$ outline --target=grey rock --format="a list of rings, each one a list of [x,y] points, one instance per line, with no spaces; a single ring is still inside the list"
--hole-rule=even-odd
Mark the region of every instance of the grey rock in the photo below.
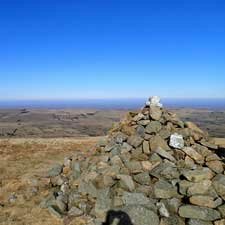
[[[150,202],[149,198],[148,198],[142,193],[136,193],[124,192],[122,196],[122,200],[125,205],[144,205],[142,206],[150,204]]]
[[[125,163],[126,166],[132,174],[134,174],[139,173],[143,171],[142,166],[140,162],[135,160],[132,160]]]
[[[133,135],[129,137],[127,141],[127,143],[136,148],[142,144],[143,140],[143,138],[140,138],[142,137],[135,135]]]
[[[119,132],[114,138],[116,143],[119,144],[121,144],[127,140],[128,136],[121,132]]]
[[[132,146],[125,142],[123,144],[122,143],[121,154],[130,152],[132,150]]]
[[[162,178],[171,179],[177,179],[180,175],[180,174],[175,165],[168,161],[166,162],[160,163],[159,165],[154,168],[149,172],[150,174],[151,175],[158,178],[158,179]]]
[[[81,174],[80,163],[76,161],[72,163],[72,174],[74,179],[75,179],[79,178]]]
[[[101,147],[105,147],[106,146],[108,142],[107,138],[103,137],[105,138],[100,138],[98,141],[97,146]]]
[[[62,212],[59,211],[61,210],[56,207],[58,206],[50,206],[49,205],[48,210],[52,215],[56,216],[56,217],[61,219],[63,216]]]
[[[151,225],[159,225],[159,219],[158,215],[154,212],[153,211],[141,206],[128,206],[121,209],[121,210],[127,213],[131,219],[131,221],[133,224],[134,225],[149,225],[149,221]]]
[[[211,149],[215,149],[214,150],[218,149],[218,146],[212,143],[202,140],[200,142],[202,145]]]
[[[173,186],[168,182],[164,180],[159,180],[159,181],[155,183],[154,188],[154,194],[156,198],[160,198],[164,199],[176,197],[180,197],[180,196],[177,192],[177,188]]]
[[[225,175],[222,174],[218,174],[213,180],[213,185],[219,196],[224,200],[225,200]]]
[[[175,133],[170,136],[170,140],[169,145],[174,148],[181,149],[184,147],[184,143],[183,136],[176,133]]]
[[[119,174],[121,175],[117,175],[117,177],[120,181],[120,183],[121,187],[127,190],[132,191],[136,188],[135,187],[133,180],[131,176],[127,175]]]
[[[206,221],[195,219],[189,219],[187,224],[190,225],[213,225],[213,223],[208,221]]]
[[[151,121],[147,126],[145,129],[145,132],[149,134],[156,133],[157,133],[161,130],[162,126],[160,122],[156,121]]]
[[[198,219],[206,221],[214,221],[220,219],[221,217],[219,212],[213,209],[208,208],[204,207],[200,207],[191,205],[184,205],[179,208],[179,215],[182,217],[187,218]]]
[[[192,195],[204,194],[208,193],[209,190],[212,184],[212,181],[210,180],[203,180],[197,183],[190,183],[190,185],[187,190],[187,195],[191,196]]]
[[[169,138],[171,134],[170,131],[164,128],[165,129],[161,129],[158,134],[160,135],[158,136],[160,136],[164,139],[165,139]]]
[[[203,163],[204,161],[204,157],[201,155],[195,150],[191,147],[185,147],[181,150],[183,151],[191,158],[194,160],[198,163]]]
[[[56,205],[61,212],[65,212],[67,207],[65,203],[61,200],[60,199],[56,199],[55,204],[56,202]]]
[[[143,126],[144,126],[148,125],[150,122],[150,120],[141,120],[136,123]]]
[[[143,138],[145,137],[145,128],[143,126],[139,125],[138,125],[136,129],[137,135]]]
[[[89,183],[82,181],[81,181],[78,188],[78,192],[84,194],[84,195],[87,194],[93,197],[97,197],[97,193],[98,193],[96,188],[93,184],[92,182],[87,182]]]
[[[221,214],[222,218],[225,218],[225,204],[224,204],[220,206],[219,205],[218,209]]]
[[[158,121],[158,119],[159,121],[162,115],[162,111],[160,107],[156,106],[151,106],[149,110],[150,117],[154,120]]]
[[[95,206],[95,213],[98,217],[103,218],[104,218],[104,217],[109,209],[110,209],[112,204],[112,199],[111,201],[109,190],[111,189],[107,188],[105,189],[99,190],[97,197],[96,203]]]
[[[146,154],[150,154],[150,150],[149,143],[148,141],[143,141],[143,152]]]
[[[207,195],[194,195],[189,198],[189,202],[194,205],[195,205],[211,208],[215,208],[222,204],[222,200],[221,198],[213,199],[215,198]]]
[[[84,214],[83,211],[76,207],[72,207],[68,212],[69,217],[70,216],[73,216],[78,217]]]
[[[144,185],[150,185],[151,180],[148,172],[142,172],[144,173],[140,173],[138,174],[133,176],[134,180],[138,183]]]
[[[208,180],[212,179],[214,175],[212,171],[209,168],[205,167],[201,167],[203,168],[198,168],[194,170],[185,170],[181,173],[187,178],[187,180],[194,182],[199,182],[204,180]]]
[[[179,217],[176,215],[171,215],[171,216],[167,218],[168,217],[165,217],[161,218],[160,223],[160,225],[176,225],[174,224],[179,225],[185,225],[185,221],[184,219]]]
[[[171,152],[166,151],[160,147],[158,147],[158,148],[154,150],[154,151],[162,157],[171,160],[169,161],[174,161],[172,162],[176,161],[174,157],[169,153]]]
[[[154,136],[150,139],[150,147],[152,151],[153,151],[160,147],[165,150],[170,150],[170,149],[165,140],[158,135]]]
[[[57,164],[53,166],[48,172],[48,177],[52,177],[60,175],[60,174],[62,171],[63,166],[61,164]]]

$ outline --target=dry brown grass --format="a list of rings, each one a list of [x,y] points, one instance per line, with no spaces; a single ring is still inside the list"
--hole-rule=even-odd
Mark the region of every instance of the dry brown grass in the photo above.
[[[45,188],[40,189],[36,195],[30,195],[30,189],[37,179],[41,177],[54,163],[63,161],[64,157],[82,152],[85,154],[89,155],[93,153],[94,146],[99,138],[96,137],[92,138],[68,138],[46,139],[20,139],[0,140],[0,203],[5,205],[0,210],[0,224],[9,225],[13,224],[24,225],[47,225],[49,224],[54,225],[63,224],[62,221],[50,215],[47,210],[40,209],[39,203],[48,192],[49,191]],[[15,203],[9,203],[8,198],[12,193],[16,193],[17,197],[18,197]],[[82,224],[82,221],[74,221],[67,224]]]

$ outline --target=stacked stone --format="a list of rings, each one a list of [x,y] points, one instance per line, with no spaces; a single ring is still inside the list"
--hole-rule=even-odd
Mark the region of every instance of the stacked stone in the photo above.
[[[194,225],[220,225],[225,224],[225,181],[224,162],[217,154],[217,146],[212,143],[208,135],[191,122],[183,122],[174,114],[164,109],[159,98],[155,96],[150,99],[139,113],[129,113],[126,119],[113,128],[107,140],[100,140],[95,155],[86,159],[81,157],[65,159],[64,165],[58,165],[49,172],[54,193],[42,204],[59,217],[68,216],[80,216],[85,215],[89,220],[88,224],[102,224],[109,210],[119,210],[128,214],[134,225],[170,225],[174,224],[181,225],[185,224]]]

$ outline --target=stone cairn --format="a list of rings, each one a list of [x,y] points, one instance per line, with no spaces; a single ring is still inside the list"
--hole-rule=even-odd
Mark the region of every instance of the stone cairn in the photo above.
[[[126,213],[133,225],[214,225],[225,225],[225,165],[222,159],[216,154],[218,150],[217,146],[211,141],[209,136],[193,123],[189,122],[183,122],[174,114],[162,108],[159,97],[155,96],[149,99],[139,113],[129,113],[126,118],[112,129],[107,138],[99,141],[94,155],[87,158],[80,156],[65,159],[64,165],[56,165],[50,170],[48,175],[51,181],[52,193],[41,203],[42,207],[47,208],[52,213],[61,218],[74,217],[86,217],[88,225],[101,225],[106,220],[106,216],[109,211]]]

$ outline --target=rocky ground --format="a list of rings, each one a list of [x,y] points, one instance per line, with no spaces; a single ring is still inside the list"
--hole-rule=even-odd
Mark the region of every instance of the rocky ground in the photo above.
[[[57,163],[62,163],[65,156],[75,155],[82,152],[83,154],[88,156],[93,153],[94,146],[99,138],[97,137],[88,138],[77,138],[39,139],[18,139],[16,138],[8,140],[4,139],[0,140],[0,220],[0,224],[5,225],[46,225],[53,224],[55,225],[64,224],[62,220],[57,219],[57,217],[51,216],[49,212],[40,208],[39,205],[45,196],[49,194],[49,186],[48,179],[43,178],[51,166]],[[74,224],[79,225],[78,221],[73,221],[66,224]],[[82,220],[79,221],[82,225]]]

